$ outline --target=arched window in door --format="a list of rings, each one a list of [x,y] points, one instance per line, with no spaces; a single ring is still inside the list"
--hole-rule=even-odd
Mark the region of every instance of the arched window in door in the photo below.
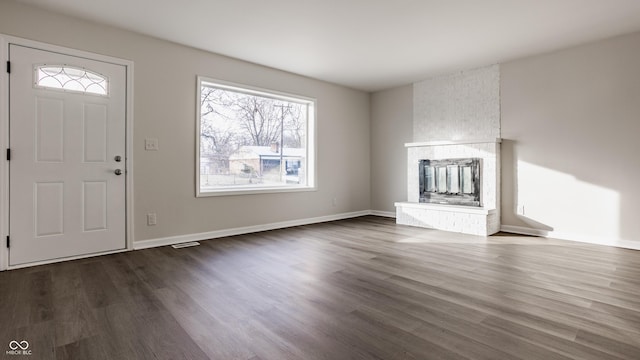
[[[108,95],[108,78],[97,73],[81,68],[65,65],[40,65],[35,67],[35,86],[40,87],[68,91],[92,94],[106,96]]]

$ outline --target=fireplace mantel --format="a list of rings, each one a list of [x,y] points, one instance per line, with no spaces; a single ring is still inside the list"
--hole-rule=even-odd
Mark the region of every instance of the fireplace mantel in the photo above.
[[[409,148],[410,147],[420,147],[435,146],[458,145],[473,144],[496,143],[501,143],[502,139],[500,138],[493,138],[495,139],[461,140],[445,140],[439,141],[417,142],[405,143],[405,147]]]

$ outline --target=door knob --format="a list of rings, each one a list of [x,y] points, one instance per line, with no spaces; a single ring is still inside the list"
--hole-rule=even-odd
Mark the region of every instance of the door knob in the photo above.
[[[121,162],[121,158],[122,160],[121,156],[118,155],[114,157],[114,160],[117,162]]]
[[[117,169],[113,172],[117,175],[121,175],[122,174],[122,170],[121,169]]]

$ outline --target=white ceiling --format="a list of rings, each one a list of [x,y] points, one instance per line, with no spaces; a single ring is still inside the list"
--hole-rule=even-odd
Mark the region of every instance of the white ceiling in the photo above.
[[[17,0],[59,12],[107,24],[240,59],[367,91],[373,91],[414,82],[435,75],[495,63],[640,30],[640,0],[181,0]]]

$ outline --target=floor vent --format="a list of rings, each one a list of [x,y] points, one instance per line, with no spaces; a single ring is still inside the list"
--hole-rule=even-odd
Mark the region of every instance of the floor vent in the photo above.
[[[188,242],[177,244],[172,245],[172,246],[174,249],[178,249],[188,247],[196,246],[200,245],[200,243],[195,241],[193,242]]]

